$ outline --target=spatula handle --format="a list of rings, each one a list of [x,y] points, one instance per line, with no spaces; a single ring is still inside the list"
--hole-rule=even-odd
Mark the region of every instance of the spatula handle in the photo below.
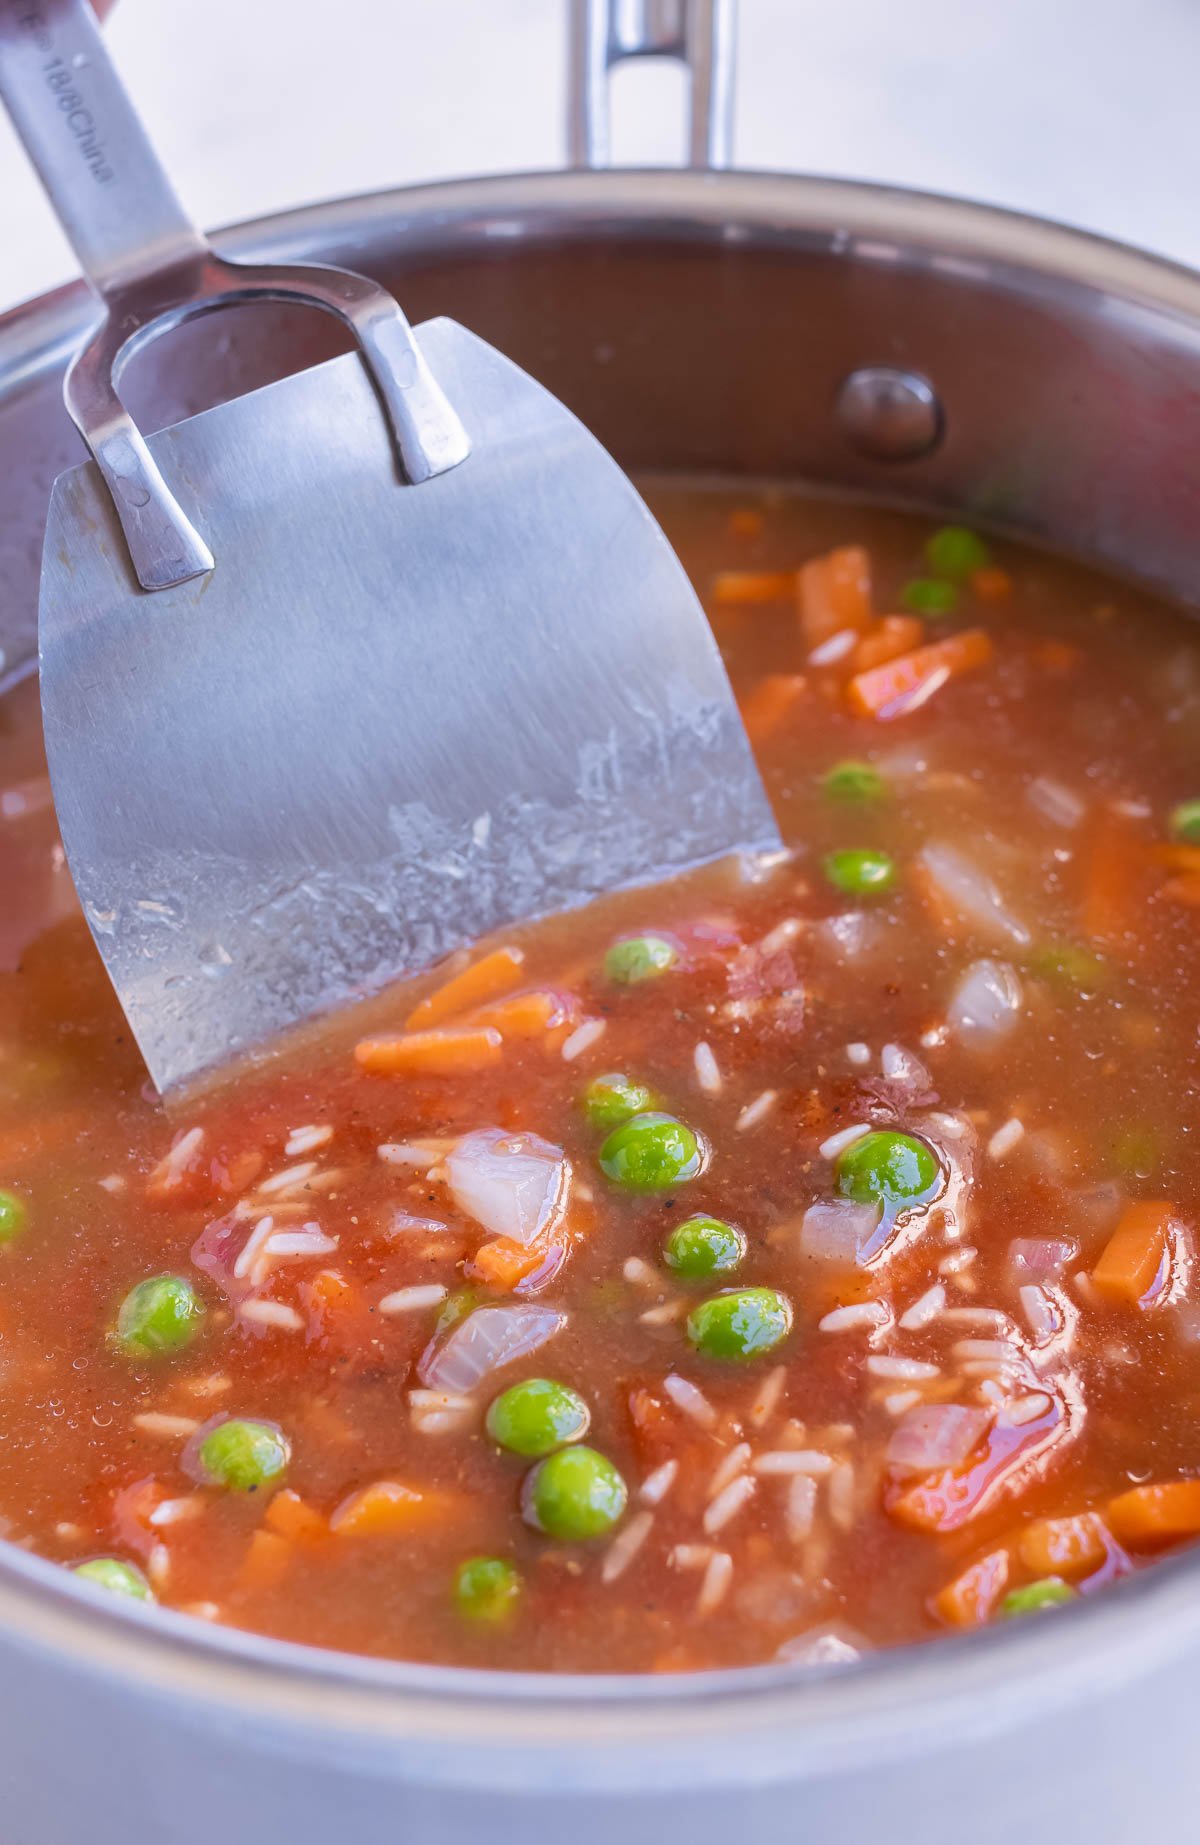
[[[0,0],[0,93],[88,280],[104,299],[148,269],[202,255],[205,245],[185,214],[107,54],[95,16],[85,0]]]
[[[87,0],[0,0],[0,92],[88,278],[106,307],[105,319],[65,373],[65,403],[102,473],[118,514],[137,580],[147,590],[165,589],[209,572],[214,555],[165,481],[142,434],[118,395],[122,366],[132,350],[196,313],[257,297],[302,302],[338,317],[354,334],[381,400],[407,481],[417,485],[462,463],[470,447],[464,427],[432,376],[407,320],[389,293],[367,277],[329,266],[231,263],[220,257],[188,221],[112,64]]]

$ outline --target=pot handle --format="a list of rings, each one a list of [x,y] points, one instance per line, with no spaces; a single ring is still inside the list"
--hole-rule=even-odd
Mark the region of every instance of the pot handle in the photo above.
[[[693,168],[724,169],[731,161],[733,87],[735,60],[736,0],[571,0],[569,32],[568,159],[573,167],[598,168],[612,165],[609,135],[609,74],[614,64],[635,57],[667,57],[683,62],[689,71],[690,89],[687,165]]]
[[[407,480],[420,483],[460,463],[470,450],[465,430],[431,375],[399,306],[379,285],[350,271],[310,264],[231,264],[219,256],[186,217],[115,69],[88,0],[0,0],[0,93],[59,219],[105,312],[101,324],[69,366],[64,383],[65,404],[105,479],[120,520],[138,582],[150,591],[206,574],[215,563],[207,545],[165,482],[142,435],[117,393],[122,367],[136,349],[195,314],[253,298],[298,301],[337,316],[354,334],[382,401]]]

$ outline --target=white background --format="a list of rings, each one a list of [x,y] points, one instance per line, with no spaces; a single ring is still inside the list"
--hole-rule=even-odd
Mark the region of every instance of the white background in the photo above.
[[[1200,0],[742,0],[736,148],[741,165],[848,174],[970,195],[1055,216],[1200,264]],[[206,227],[313,199],[409,181],[556,165],[562,161],[564,0],[121,0],[107,28],[112,47],[190,212]],[[6,123],[0,123],[0,308],[67,277],[74,266]],[[622,73],[617,113],[621,151],[630,159],[664,160],[673,154],[678,86],[670,69],[644,67]]]

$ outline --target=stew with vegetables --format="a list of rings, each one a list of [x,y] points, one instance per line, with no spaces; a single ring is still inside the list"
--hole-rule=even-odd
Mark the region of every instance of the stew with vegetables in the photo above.
[[[650,495],[705,597],[789,844],[775,860],[729,864],[507,934],[293,1042],[171,1114],[154,1097],[75,906],[54,826],[29,685],[0,705],[0,1516],[5,1534],[108,1594],[302,1642],[408,1659],[551,1671],[682,1671],[778,1660],[828,1662],[946,1631],[1059,1612],[1200,1533],[1200,1281],[1194,1269],[1200,1178],[1200,633],[1141,594],[956,528],[792,494],[663,485]]]

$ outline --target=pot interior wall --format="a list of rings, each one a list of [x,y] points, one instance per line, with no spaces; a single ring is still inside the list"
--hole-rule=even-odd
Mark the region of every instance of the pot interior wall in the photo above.
[[[795,222],[742,225],[677,220],[555,222],[554,215],[475,217],[455,235],[444,224],[382,215],[377,206],[368,228],[343,219],[302,253],[364,267],[395,290],[413,321],[447,313],[488,338],[556,391],[631,468],[799,478],[924,505],[956,508],[1200,603],[1200,561],[1192,539],[1200,518],[1200,349],[1195,323],[1172,310],[1064,274],[1048,276],[1020,259],[1020,221],[1013,221],[1014,261],[980,260],[887,236],[841,235]],[[149,429],[345,348],[333,324],[295,309],[249,306],[189,325],[140,356],[126,386],[131,407]],[[31,653],[41,512],[52,476],[81,456],[59,401],[60,364],[48,361],[0,398],[0,438],[8,482],[0,519],[0,634],[11,665]],[[838,383],[863,363],[911,367],[931,379],[944,409],[945,437],[929,457],[896,465],[867,460],[852,449],[834,412]]]

